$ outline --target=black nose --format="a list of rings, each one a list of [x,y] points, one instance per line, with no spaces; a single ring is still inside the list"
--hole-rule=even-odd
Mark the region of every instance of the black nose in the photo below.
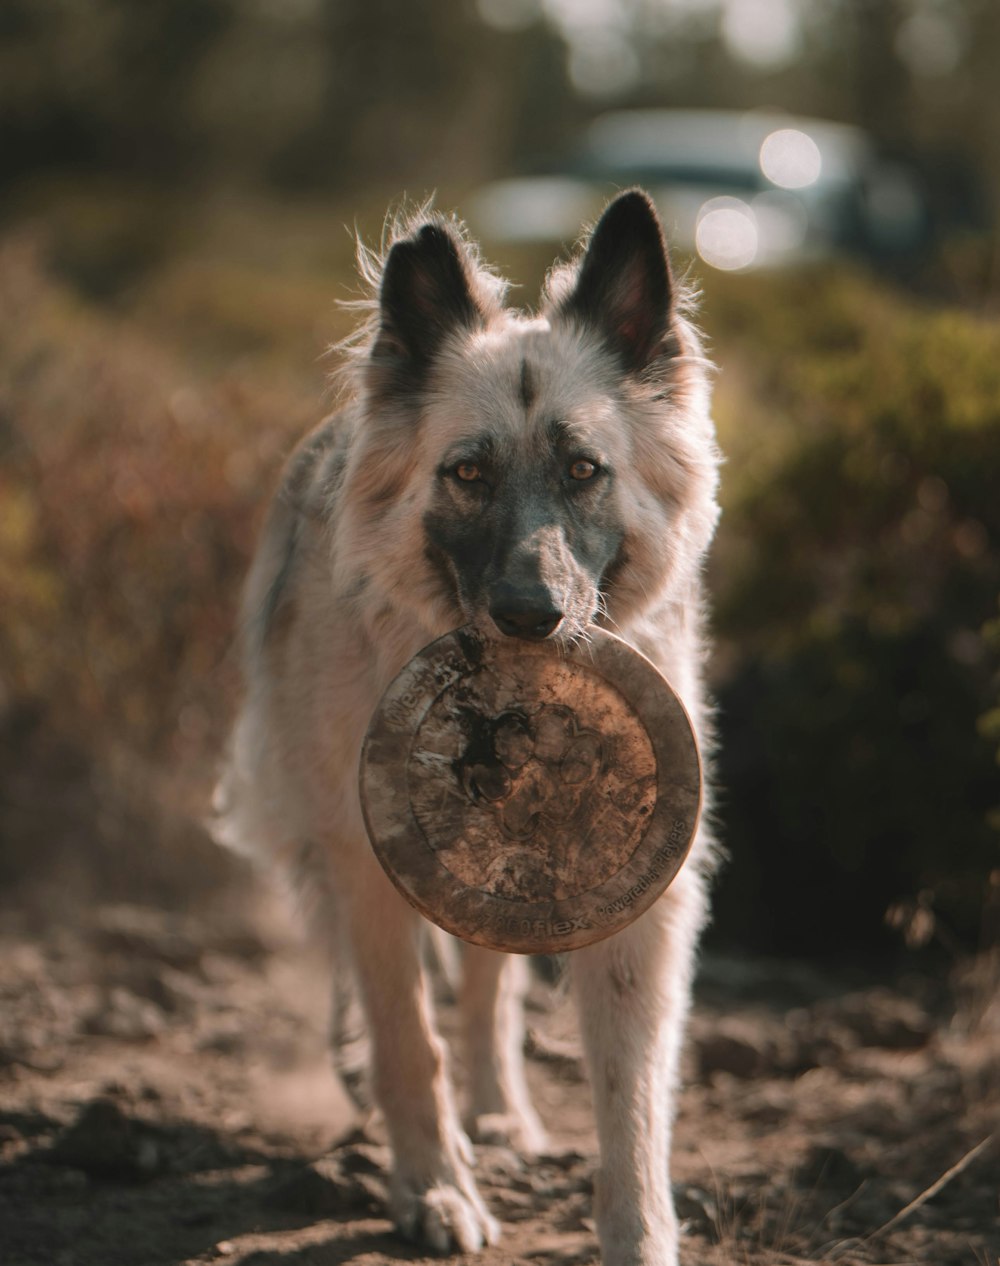
[[[556,630],[564,614],[549,607],[542,607],[537,604],[519,606],[512,603],[508,603],[502,606],[491,606],[490,615],[499,629],[503,634],[529,640],[543,640]]]

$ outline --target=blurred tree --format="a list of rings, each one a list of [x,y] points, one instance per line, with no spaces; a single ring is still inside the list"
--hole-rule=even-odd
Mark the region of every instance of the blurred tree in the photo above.
[[[0,181],[8,185],[36,171],[97,170],[175,183],[178,178],[244,186],[271,182],[300,189],[415,187],[480,180],[495,169],[498,156],[507,154],[526,100],[554,109],[553,95],[567,95],[559,74],[524,78],[538,57],[521,58],[524,39],[495,36],[476,16],[471,4],[406,5],[390,0],[155,0],[140,5],[118,0],[89,0],[74,5],[55,0],[9,0],[0,15],[0,140],[6,159]],[[538,31],[531,47],[551,47],[551,38]]]
[[[232,29],[235,16],[233,0],[151,0],[138,6],[121,0],[92,0],[82,5],[53,0],[7,0],[0,17],[0,141],[5,157],[2,180],[8,182],[29,172],[64,166],[75,170],[93,168],[144,175],[172,176],[192,170],[205,155],[207,138],[190,130],[187,105],[194,74],[203,57]]]
[[[101,169],[175,181],[180,176],[281,184],[302,189],[471,183],[564,143],[573,122],[608,104],[779,106],[860,123],[896,152],[947,154],[930,172],[944,201],[960,159],[973,160],[988,172],[1000,171],[1000,101],[994,85],[1000,38],[1000,7],[988,0],[618,0],[580,6],[561,0],[441,0],[416,6],[396,0],[144,0],[7,0],[0,12],[0,139],[6,159],[0,180],[8,184],[31,172],[55,168]]]
[[[480,180],[492,165],[499,141],[495,123],[501,116],[505,69],[494,45],[466,5],[408,6],[389,0],[324,0],[314,6],[316,33],[320,42],[323,80],[316,107],[274,153],[266,173],[281,184],[305,187],[339,185],[355,189],[390,184],[395,189],[415,185],[418,192],[460,179]]]

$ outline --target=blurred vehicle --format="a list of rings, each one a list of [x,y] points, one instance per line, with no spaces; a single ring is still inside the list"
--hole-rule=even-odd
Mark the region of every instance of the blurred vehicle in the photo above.
[[[647,188],[656,201],[673,245],[697,254],[708,264],[726,271],[786,265],[843,251],[876,257],[905,255],[919,246],[926,232],[926,210],[915,178],[904,166],[880,160],[868,136],[859,127],[771,112],[664,110],[620,110],[595,118],[567,163],[551,173],[500,180],[478,189],[464,208],[476,233],[497,242],[559,242],[573,237],[579,224],[595,217],[611,193],[635,183]]]

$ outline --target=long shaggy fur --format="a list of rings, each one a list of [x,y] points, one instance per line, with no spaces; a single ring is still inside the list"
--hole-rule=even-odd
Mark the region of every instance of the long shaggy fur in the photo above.
[[[467,1136],[505,1137],[529,1154],[544,1145],[544,1131],[527,1098],[521,1057],[521,962],[468,947],[461,997],[471,1087],[460,1119],[421,967],[422,920],[400,899],[373,858],[358,806],[357,760],[368,721],[387,684],[422,646],[462,623],[475,622],[489,635],[576,640],[594,620],[622,636],[659,666],[686,704],[705,750],[710,738],[701,681],[703,646],[702,564],[716,521],[717,455],[709,413],[709,373],[685,293],[673,282],[655,210],[635,190],[614,201],[572,262],[552,270],[536,315],[506,308],[506,284],[484,265],[461,225],[424,207],[391,223],[379,252],[359,248],[359,271],[368,293],[357,304],[359,328],[341,349],[343,407],[307,437],[288,463],[247,582],[241,617],[246,695],[215,800],[219,838],[283,870],[300,889],[314,892],[313,927],[333,946],[341,981],[350,967],[371,1036],[371,1089],[384,1112],[395,1155],[391,1210],[401,1232],[439,1251],[473,1251],[495,1240],[499,1230],[476,1191]],[[677,1250],[667,1162],[677,1053],[686,1014],[695,941],[704,918],[711,845],[702,828],[688,864],[657,904],[623,933],[572,955],[571,971],[591,1070],[602,1159],[596,1214],[605,1266],[674,1266]]]

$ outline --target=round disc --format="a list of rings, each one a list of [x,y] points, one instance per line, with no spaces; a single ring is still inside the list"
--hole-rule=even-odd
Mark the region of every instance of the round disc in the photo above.
[[[578,948],[620,930],[650,906],[673,879],[690,849],[700,809],[701,767],[695,738],[683,705],[654,666],[620,639],[598,628],[588,629],[587,640],[572,648],[508,639],[487,639],[469,626],[438,639],[415,656],[388,687],[371,721],[361,757],[360,800],[373,849],[396,887],[425,917],[465,940],[497,950],[544,954]]]

